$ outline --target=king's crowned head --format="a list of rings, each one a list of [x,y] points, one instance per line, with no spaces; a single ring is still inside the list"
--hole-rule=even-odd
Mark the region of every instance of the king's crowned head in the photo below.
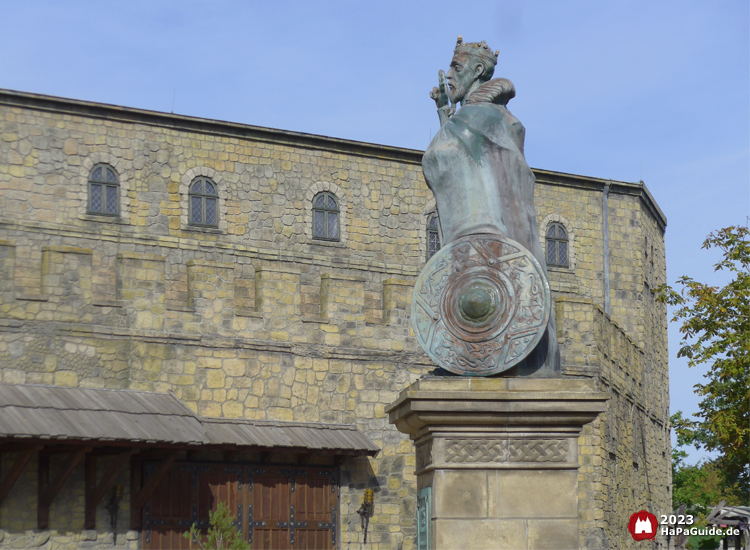
[[[493,52],[489,47],[485,41],[479,42],[472,42],[464,43],[462,36],[458,36],[456,46],[454,50],[454,56],[461,54],[475,56],[492,63],[493,66],[497,64],[499,50]]]

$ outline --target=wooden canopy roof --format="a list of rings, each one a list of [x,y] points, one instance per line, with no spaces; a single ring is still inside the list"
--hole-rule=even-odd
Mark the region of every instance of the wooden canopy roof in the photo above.
[[[312,452],[319,451],[336,454],[359,455],[375,455],[380,449],[353,425],[292,422],[281,422],[199,417],[172,394],[127,390],[84,389],[42,385],[16,385],[0,384],[0,438],[6,441],[40,440],[71,443],[78,442],[94,445],[130,444],[134,446],[239,448],[281,451],[285,449]]]

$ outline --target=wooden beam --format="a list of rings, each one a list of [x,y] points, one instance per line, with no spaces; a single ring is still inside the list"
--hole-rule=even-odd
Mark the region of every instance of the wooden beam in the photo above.
[[[128,465],[130,456],[133,453],[131,452],[123,453],[116,457],[110,467],[104,475],[93,495],[94,499],[94,506],[97,506],[101,501],[106,493],[113,485],[117,478],[124,469]]]
[[[38,450],[42,448],[42,445],[37,444],[23,443],[0,443],[0,453],[10,453],[23,452],[29,450]]]
[[[25,467],[31,459],[35,452],[41,447],[33,447],[20,452],[11,468],[0,484],[0,505],[4,500],[23,471]]]
[[[97,457],[92,453],[88,453],[85,458],[85,501],[84,524],[84,529],[95,529],[96,525],[95,516],[96,506],[92,505],[93,493],[96,487]]]
[[[134,447],[133,448],[125,449],[122,447],[99,447],[94,449],[89,455],[99,457],[106,456],[119,455],[123,453],[128,453],[128,457],[132,453],[140,451],[139,449]]]
[[[297,460],[298,464],[303,465],[301,464],[306,464],[311,460],[314,455],[313,453],[300,453]]]
[[[141,452],[132,456],[130,467],[131,471],[130,476],[130,526],[131,530],[141,530],[142,520],[140,510],[136,510],[135,505],[135,497],[140,489],[142,482],[142,469],[143,457]]]
[[[62,487],[77,466],[87,453],[91,451],[91,447],[80,448],[74,453],[73,453],[64,465],[62,470],[55,479],[50,482],[49,473],[49,463],[50,455],[45,452],[41,452],[39,458],[38,504],[38,529],[47,529],[49,524],[49,508]]]
[[[109,468],[105,473],[98,485],[96,482],[96,467],[97,461],[96,457],[89,454],[86,457],[86,477],[85,500],[85,529],[96,529],[96,509],[108,490],[112,487],[117,478],[129,463],[130,456],[134,451],[134,449],[116,456]]]
[[[136,513],[140,513],[140,511],[156,489],[164,477],[169,472],[177,457],[178,453],[175,452],[170,455],[161,461],[157,469],[146,481],[143,487],[138,492],[133,501],[134,509],[131,509],[131,514]]]
[[[339,466],[350,457],[347,455],[336,455],[334,459],[334,466]]]
[[[64,484],[70,476],[76,467],[85,456],[87,452],[91,451],[91,447],[80,449],[73,454],[71,456],[65,464],[62,471],[58,475],[56,479],[50,483],[45,492],[44,499],[45,503],[49,505],[53,502],[55,498]]]
[[[239,450],[228,450],[224,451],[224,461],[227,462],[232,462],[236,459],[239,454]]]
[[[709,523],[721,513],[723,509],[726,504],[726,500],[722,499],[717,506],[716,505],[705,519],[706,522]]]
[[[143,460],[159,460],[167,457],[177,452],[177,458],[181,460],[183,459],[187,460],[187,451],[171,447],[169,448],[148,448],[150,449],[143,448],[139,449],[139,458]]]
[[[63,445],[51,445],[47,444],[43,449],[43,453],[49,455],[63,453],[74,453],[86,448],[91,449],[93,447],[85,447],[81,445],[69,445],[71,444]]]
[[[42,505],[43,497],[44,499],[45,489],[49,483],[49,463],[50,455],[49,455],[40,451],[38,459],[38,503],[37,507],[38,525],[38,529],[47,529],[49,522],[49,508]]]

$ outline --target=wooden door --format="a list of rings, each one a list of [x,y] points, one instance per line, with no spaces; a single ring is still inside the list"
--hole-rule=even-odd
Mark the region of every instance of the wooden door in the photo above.
[[[231,511],[237,511],[235,523],[238,529],[242,529],[242,512],[237,494],[238,482],[241,473],[235,468],[226,468],[221,465],[189,464],[182,463],[176,465],[160,484],[154,494],[144,508],[144,516],[143,549],[176,550],[195,548],[195,544],[191,545],[191,541],[183,536],[195,522],[201,530],[209,527],[209,512],[215,512],[219,502],[225,502]],[[145,474],[149,474],[150,465],[146,465]]]
[[[299,527],[296,531],[295,544],[294,548],[310,550],[321,550],[334,548],[336,543],[337,509],[336,472],[332,470],[308,470],[295,479],[295,489],[292,493],[292,504]]]
[[[337,548],[338,496],[337,470],[332,468],[257,466],[232,464],[178,463],[164,478],[144,509],[142,546],[144,550],[191,549],[191,541],[183,537],[193,523],[205,531],[209,525],[209,512],[215,511],[219,502],[225,502],[236,519],[235,526],[254,550],[326,550]],[[153,466],[145,465],[144,480],[153,472]]]
[[[288,476],[281,475],[277,468],[270,469],[254,469],[251,483],[247,484],[249,508],[247,539],[253,549],[271,549],[288,550],[290,547],[288,525],[290,518],[290,480]]]
[[[294,549],[317,550],[331,549],[336,547],[338,488],[336,481],[337,473],[332,469],[288,467],[274,467],[254,470],[252,484],[248,484],[248,499],[252,507],[253,517],[247,523],[248,538],[254,550],[290,550]]]
[[[182,537],[182,532],[187,531],[192,517],[191,504],[191,494],[192,488],[191,473],[173,469],[164,478],[150,499],[144,507],[143,532],[143,549],[185,549],[189,548],[189,542]],[[152,466],[147,464],[144,468],[145,478],[151,474]]]

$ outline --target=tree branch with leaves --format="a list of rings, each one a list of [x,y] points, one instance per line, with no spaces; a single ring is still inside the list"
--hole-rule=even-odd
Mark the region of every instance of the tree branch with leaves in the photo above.
[[[750,332],[750,232],[747,227],[733,226],[711,233],[702,245],[704,249],[718,248],[722,253],[722,259],[714,266],[716,271],[728,272],[734,278],[722,288],[698,282],[685,275],[677,281],[682,288],[678,291],[666,285],[661,288],[663,301],[676,307],[672,320],[681,323],[680,330],[682,337],[677,356],[686,358],[690,367],[705,364],[709,365],[705,383],[695,385],[696,392],[702,396],[696,420],[681,418],[675,420],[673,426],[682,440],[699,448],[719,452],[720,456],[715,462],[725,483],[735,487],[743,501],[750,499]]]

